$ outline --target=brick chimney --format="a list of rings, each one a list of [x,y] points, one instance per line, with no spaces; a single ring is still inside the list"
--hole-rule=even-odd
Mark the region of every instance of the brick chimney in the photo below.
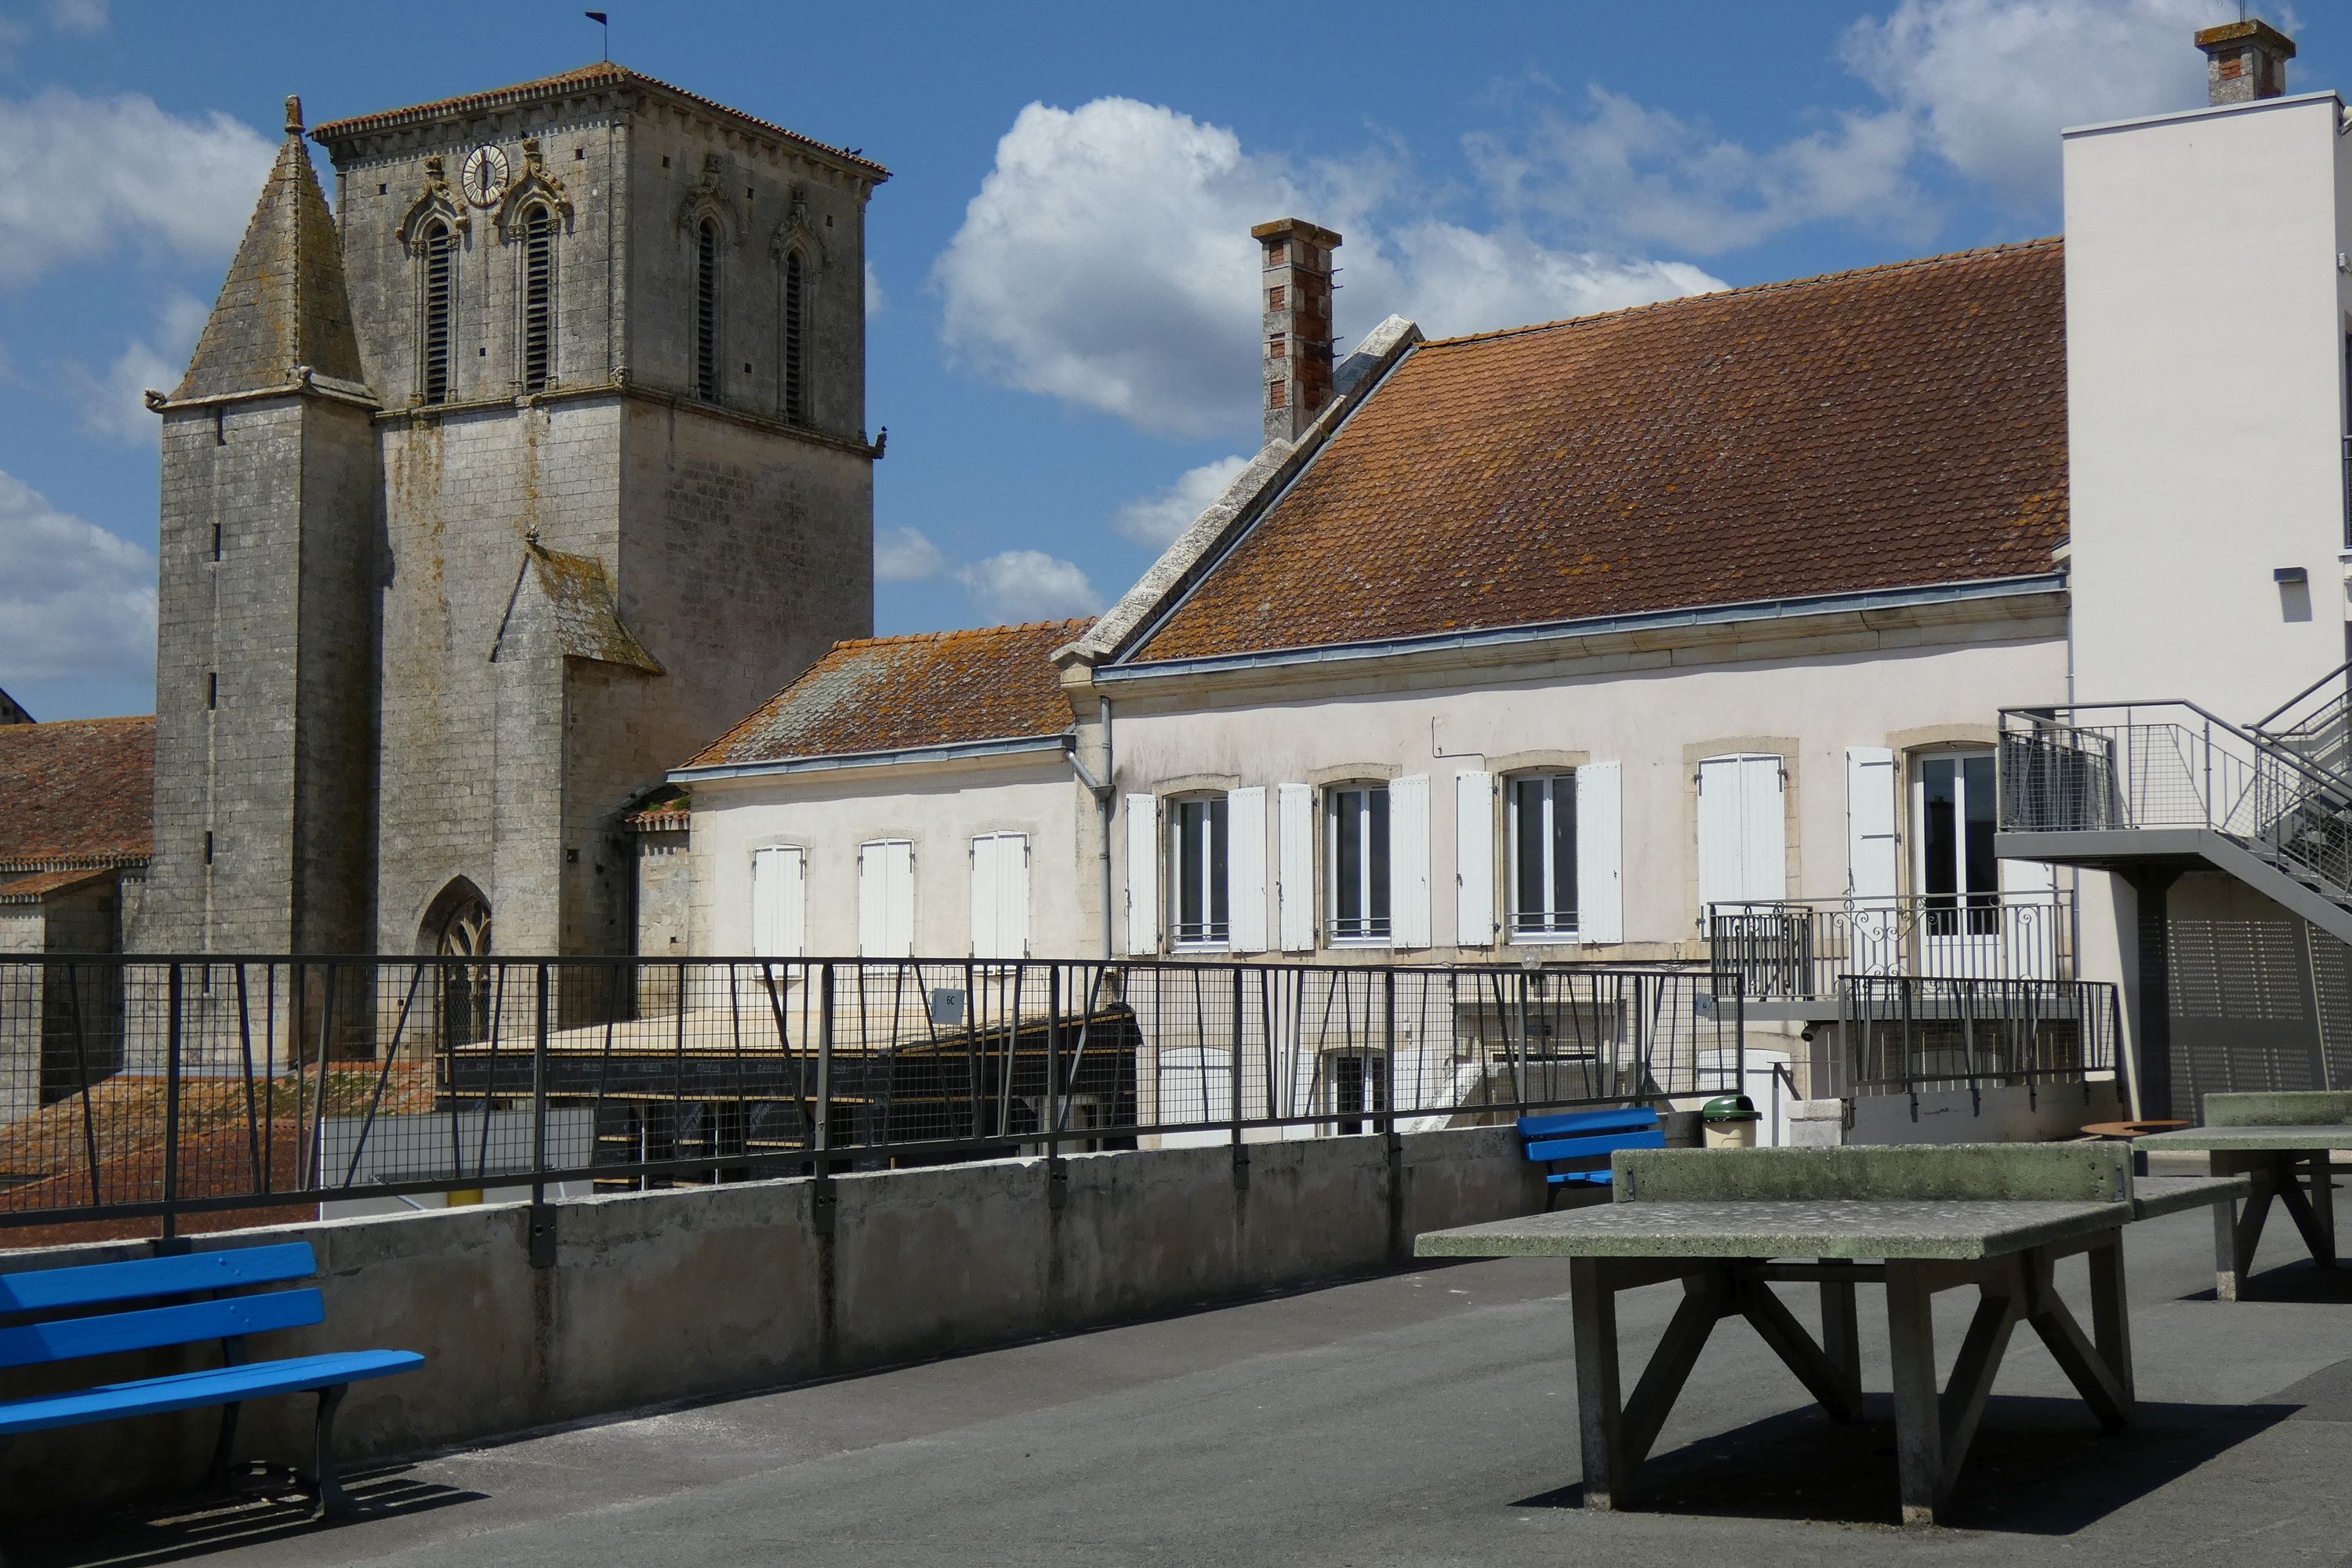
[[[1250,233],[1262,246],[1261,300],[1265,340],[1263,426],[1265,441],[1295,441],[1332,397],[1333,375],[1332,293],[1333,252],[1342,240],[1339,234],[1297,218],[1286,218],[1255,226]]]
[[[2195,34],[2195,43],[2208,57],[2209,101],[2215,106],[2280,97],[2285,91],[2286,62],[2297,54],[2293,40],[2257,18],[2202,29]]]

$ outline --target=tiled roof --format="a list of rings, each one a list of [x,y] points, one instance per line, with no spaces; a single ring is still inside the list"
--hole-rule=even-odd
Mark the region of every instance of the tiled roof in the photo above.
[[[323,144],[368,132],[476,112],[572,90],[635,84],[667,93],[870,173],[877,182],[888,178],[888,171],[880,164],[845,150],[827,144],[676,86],[609,62],[599,62],[572,70],[502,88],[325,123],[313,130],[312,137]]]
[[[89,881],[109,878],[116,874],[110,868],[54,870],[0,879],[0,904],[37,904],[51,894],[66,890]]]
[[[1295,485],[1129,658],[1139,662],[1325,646],[1757,601],[2048,574],[2068,522],[2062,245],[2046,240],[1671,301],[1570,321],[1427,343],[1411,354],[1339,430]]]
[[[344,278],[338,231],[298,132],[286,136],[174,399],[190,399],[282,387],[295,381],[298,365],[355,384],[365,380]]]
[[[151,852],[154,754],[154,719],[141,717],[0,725],[0,870],[29,871],[143,862]]]
[[[836,643],[817,664],[688,763],[696,768],[892,752],[926,747],[1059,734],[1071,727],[1072,714],[1048,656],[1091,624],[1081,618]]]

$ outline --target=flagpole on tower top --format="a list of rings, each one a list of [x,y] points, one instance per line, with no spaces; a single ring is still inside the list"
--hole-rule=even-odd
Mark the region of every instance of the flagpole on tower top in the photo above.
[[[590,10],[583,13],[586,17],[598,25],[604,42],[604,58],[608,64],[610,59],[609,38],[609,22],[608,14],[603,11]]]

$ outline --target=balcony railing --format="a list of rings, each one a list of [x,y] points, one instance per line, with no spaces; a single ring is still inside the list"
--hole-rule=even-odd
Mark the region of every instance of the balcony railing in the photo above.
[[[2205,829],[2219,834],[2341,903],[2352,901],[2352,782],[2329,763],[2329,704],[2324,701],[2291,726],[2293,740],[2240,728],[2189,703],[2104,704],[2004,711],[1999,770],[1999,826],[2008,833],[2079,833],[2172,828]]]
[[[2063,981],[2074,978],[2074,904],[2071,892],[2041,890],[2026,892],[1777,901],[1710,905],[1708,930],[1712,966],[1739,978],[1749,1003],[1786,1002],[1833,1004],[1848,976]]]

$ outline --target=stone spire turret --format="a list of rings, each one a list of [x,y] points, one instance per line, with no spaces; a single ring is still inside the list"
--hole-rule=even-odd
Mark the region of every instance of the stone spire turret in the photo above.
[[[363,384],[366,379],[352,321],[336,225],[306,152],[299,99],[288,97],[284,141],[184,378],[170,402],[288,387],[298,380],[297,366],[344,383]]]

